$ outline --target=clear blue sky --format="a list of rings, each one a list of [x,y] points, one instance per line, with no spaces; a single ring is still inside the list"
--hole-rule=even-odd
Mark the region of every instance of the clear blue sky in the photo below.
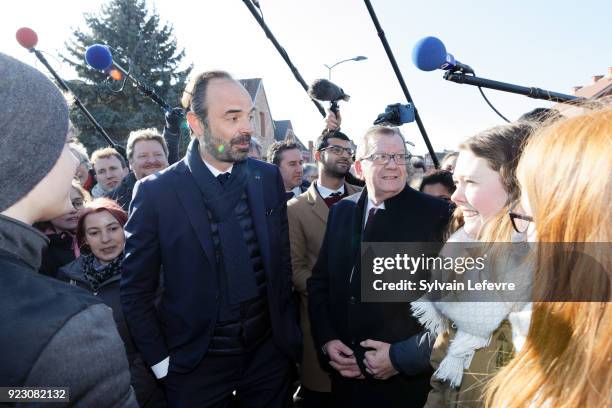
[[[371,0],[436,151],[455,147],[462,140],[479,131],[502,122],[486,105],[474,87],[443,81],[441,71],[423,72],[416,69],[411,63],[411,51],[417,40],[428,35],[438,36],[458,59],[472,66],[483,77],[570,94],[571,86],[589,84],[593,75],[606,73],[607,67],[612,65],[612,30],[609,1],[474,1],[460,2],[445,0],[430,2]],[[260,0],[266,21],[307,82],[327,76],[327,69],[322,65],[359,55],[367,55],[368,61],[345,63],[334,69],[332,79],[351,95],[351,101],[340,106],[344,119],[343,130],[353,137],[361,135],[388,103],[406,102],[362,0]],[[173,24],[179,45],[186,49],[188,62],[193,62],[196,70],[219,68],[227,70],[239,78],[262,77],[275,120],[291,119],[297,134],[304,142],[314,139],[323,127],[321,117],[241,0],[148,0],[164,20]],[[84,25],[83,12],[96,12],[104,1],[23,1],[5,2],[0,17],[1,51],[35,65],[35,58],[17,45],[13,35],[20,26],[30,26],[38,32],[40,49],[57,56],[73,27]],[[513,119],[532,108],[551,104],[520,96],[488,91],[489,98],[502,113]],[[416,144],[416,153],[426,152],[415,123],[403,126],[404,133]],[[73,74],[58,62],[53,63],[69,79]]]

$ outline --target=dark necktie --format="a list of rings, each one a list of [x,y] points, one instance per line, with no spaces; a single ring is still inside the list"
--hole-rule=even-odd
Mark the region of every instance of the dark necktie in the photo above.
[[[327,197],[323,199],[329,208],[333,205],[339,201],[346,195],[340,192],[336,192],[331,194]]]
[[[226,183],[230,176],[230,173],[228,172],[224,173],[222,173],[217,176],[217,178],[219,182],[222,186]]]
[[[285,195],[286,201],[288,201],[294,197],[295,195],[293,191],[288,191],[290,192],[286,192]]]
[[[368,216],[364,230],[364,231],[371,227],[372,224],[376,214],[379,209],[375,207],[372,207],[369,211]]]

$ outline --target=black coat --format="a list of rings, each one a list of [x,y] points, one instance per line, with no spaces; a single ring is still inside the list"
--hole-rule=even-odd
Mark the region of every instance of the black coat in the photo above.
[[[408,303],[361,303],[360,243],[364,241],[371,242],[435,242],[441,240],[443,231],[449,219],[451,211],[448,203],[416,191],[407,186],[399,195],[385,201],[385,210],[378,213],[366,236],[362,236],[364,209],[367,204],[367,190],[344,199],[332,207],[329,216],[324,240],[311,277],[308,281],[309,312],[314,340],[319,348],[330,340],[339,339],[354,351],[359,362],[363,360],[365,351],[359,344],[363,340],[370,339],[395,344],[420,333],[423,329],[413,316]],[[418,376],[398,375],[387,381],[396,384],[385,393],[393,395],[396,389],[400,392],[396,399],[401,403],[403,395],[413,394],[414,398],[407,402],[424,401],[429,388],[428,384],[429,374]],[[378,382],[382,387],[385,382]]]
[[[129,174],[125,176],[119,185],[113,190],[107,193],[106,196],[116,201],[124,210],[124,211],[128,212],[132,197],[134,186],[137,180],[134,173],[130,172]]]
[[[57,233],[46,235],[49,240],[49,245],[43,252],[42,261],[40,271],[41,274],[55,278],[57,277],[58,270],[63,266],[73,261],[75,257],[73,246],[73,236],[64,232],[65,233],[55,234]]]
[[[145,361],[150,367],[170,356],[169,371],[184,373],[191,371],[205,354],[217,320],[220,300],[217,267],[210,225],[202,195],[184,159],[166,169],[139,181],[136,185],[129,219],[126,225],[127,238],[121,285],[121,300],[131,333]],[[247,159],[248,170],[247,193],[252,218],[264,265],[269,310],[274,341],[279,350],[291,359],[298,359],[301,348],[301,337],[291,294],[291,267],[285,193],[278,167],[257,160]],[[164,289],[157,312],[153,304],[160,277],[159,271],[163,265]]]

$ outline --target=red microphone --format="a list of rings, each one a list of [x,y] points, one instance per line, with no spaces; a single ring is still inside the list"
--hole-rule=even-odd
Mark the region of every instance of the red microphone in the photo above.
[[[19,44],[25,48],[30,50],[34,48],[38,42],[38,38],[36,33],[31,29],[27,27],[23,27],[18,29],[16,33],[16,38]]]

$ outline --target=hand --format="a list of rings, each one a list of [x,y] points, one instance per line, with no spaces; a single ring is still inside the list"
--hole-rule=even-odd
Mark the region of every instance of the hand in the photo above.
[[[177,107],[165,113],[166,128],[167,128],[173,133],[178,133],[180,129],[180,125],[181,121],[184,117],[184,112],[182,108]]]
[[[338,339],[334,339],[326,343],[324,346],[326,353],[330,359],[330,365],[344,377],[351,378],[363,379],[364,377],[360,370],[355,358],[353,351]]]
[[[366,371],[375,378],[381,380],[385,380],[399,373],[392,365],[389,354],[390,344],[384,342],[376,341],[368,339],[360,343],[361,347],[375,349],[366,352],[365,355],[364,363],[366,367]]]
[[[335,114],[331,110],[327,109],[327,115],[325,119],[326,127],[327,129],[332,131],[339,130],[342,121],[341,116],[339,111]]]

